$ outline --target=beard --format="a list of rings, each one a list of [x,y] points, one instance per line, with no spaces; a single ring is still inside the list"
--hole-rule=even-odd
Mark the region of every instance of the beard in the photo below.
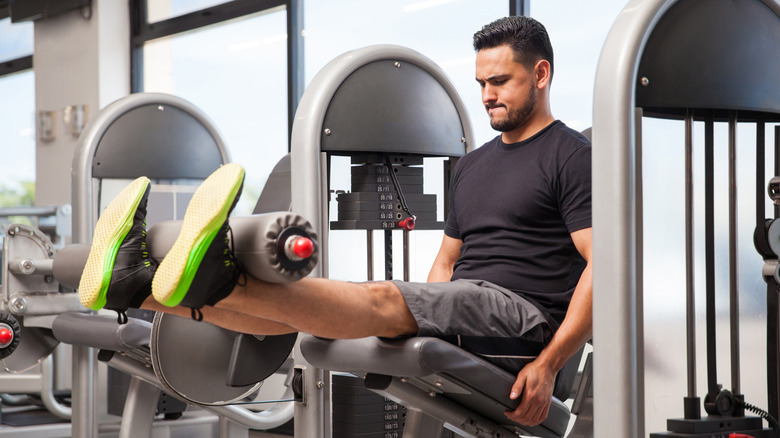
[[[526,124],[530,118],[530,116],[535,107],[537,98],[536,89],[532,86],[530,89],[525,103],[522,107],[510,110],[504,106],[507,110],[507,117],[500,119],[491,117],[490,124],[493,129],[500,132],[510,132]],[[491,106],[485,106],[488,110],[502,105]]]

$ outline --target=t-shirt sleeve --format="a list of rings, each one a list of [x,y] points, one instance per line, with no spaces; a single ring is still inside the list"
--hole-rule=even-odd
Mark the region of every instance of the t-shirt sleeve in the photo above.
[[[459,168],[460,160],[455,169],[451,178],[449,190],[449,201],[448,210],[444,232],[446,236],[456,239],[461,239],[460,229],[457,222],[457,218],[455,202],[455,189]]]
[[[560,210],[569,233],[592,226],[592,211],[591,202],[592,180],[591,155],[591,146],[586,146],[577,149],[564,164],[561,171],[559,188]]]

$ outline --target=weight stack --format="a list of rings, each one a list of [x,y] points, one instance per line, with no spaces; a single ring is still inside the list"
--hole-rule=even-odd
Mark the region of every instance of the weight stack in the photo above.
[[[331,229],[393,230],[399,227],[398,223],[410,216],[403,208],[401,199],[390,174],[391,170],[383,161],[381,156],[368,154],[351,157],[351,193],[339,193],[336,199],[338,207],[338,220],[331,223]],[[416,217],[415,223],[417,229],[442,229],[444,224],[437,221],[436,194],[423,194],[423,156],[392,156],[391,168],[407,206]]]
[[[333,374],[331,390],[332,404],[332,427],[333,437],[344,438],[402,438],[406,415],[406,407],[368,390],[361,379],[351,375]],[[447,430],[443,430],[441,438],[450,438],[456,436]]]

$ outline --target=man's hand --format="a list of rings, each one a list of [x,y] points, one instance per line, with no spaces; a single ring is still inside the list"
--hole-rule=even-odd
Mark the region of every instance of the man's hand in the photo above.
[[[536,426],[545,420],[549,412],[557,373],[535,360],[524,367],[518,374],[516,381],[511,390],[510,399],[516,399],[521,396],[521,402],[516,409],[505,413],[510,420],[526,426]]]
[[[549,411],[557,373],[564,365],[592,336],[592,228],[587,228],[571,233],[573,243],[587,263],[575,289],[565,318],[550,342],[533,362],[527,365],[519,372],[509,398],[516,399],[521,396],[521,402],[515,410],[505,412],[508,418],[522,425],[535,426],[545,420]]]

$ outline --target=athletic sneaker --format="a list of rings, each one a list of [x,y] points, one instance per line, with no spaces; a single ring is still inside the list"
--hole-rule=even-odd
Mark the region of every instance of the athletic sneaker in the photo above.
[[[206,305],[212,305],[227,296],[237,284],[240,272],[231,249],[228,236],[229,230],[227,220],[239,197],[243,186],[244,170],[239,164],[225,164],[207,178],[195,192],[185,213],[180,234],[170,250],[158,267],[152,285],[152,292],[155,299],[163,305],[170,306],[182,305],[191,308],[193,319],[202,320],[201,308]]]
[[[97,222],[89,255],[79,285],[79,298],[82,305],[93,310],[104,308],[117,311],[119,324],[127,322],[126,310],[131,307],[138,308],[151,293],[151,285],[156,266],[150,257],[146,245],[146,211],[151,181],[145,177],[140,177],[124,188],[114,200],[110,203]]]

